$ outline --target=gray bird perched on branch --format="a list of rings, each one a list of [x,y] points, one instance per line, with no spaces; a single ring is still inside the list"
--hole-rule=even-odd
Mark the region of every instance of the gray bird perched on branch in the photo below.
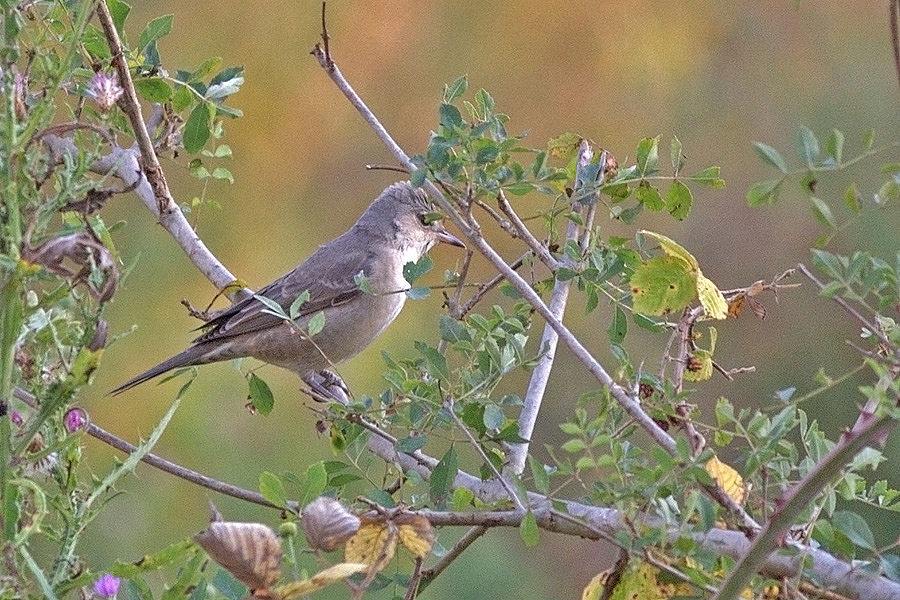
[[[322,246],[305,261],[285,275],[256,293],[279,304],[286,314],[300,294],[308,292],[308,300],[299,306],[299,313],[293,323],[276,314],[256,297],[250,297],[223,310],[203,326],[206,330],[189,348],[112,390],[111,394],[117,394],[173,369],[245,357],[252,357],[294,372],[304,379],[352,357],[372,343],[398,315],[404,303],[409,285],[403,275],[404,264],[418,261],[437,241],[464,247],[463,243],[448,232],[435,217],[424,193],[404,181],[387,187],[348,231]],[[312,337],[307,335],[310,319],[320,312],[324,312],[324,326]]]

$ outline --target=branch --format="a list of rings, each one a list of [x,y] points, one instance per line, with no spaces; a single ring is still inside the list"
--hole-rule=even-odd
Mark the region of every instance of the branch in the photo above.
[[[215,479],[172,462],[152,453],[148,453],[141,458],[142,461],[165,472],[216,492],[263,506],[281,509],[267,501],[261,494],[224,482]],[[89,422],[86,430],[88,434],[112,447],[130,455],[137,449],[134,445]],[[17,387],[14,391],[14,396],[29,406],[36,409],[38,405],[35,397],[26,391]]]
[[[559,335],[548,322],[544,328],[539,348],[541,355],[531,375],[523,402],[523,407],[518,419],[520,436],[530,442],[509,445],[509,469],[518,476],[524,471],[531,439],[555,359],[559,339]],[[547,308],[560,323],[564,316],[572,279],[556,279]],[[591,163],[593,151],[587,141],[583,140],[579,147],[576,171],[576,193],[583,185],[583,170]],[[528,231],[515,214],[501,191],[498,200],[502,209],[509,215],[518,228]],[[571,241],[578,241],[580,234],[580,227],[573,221],[569,219],[564,245]],[[573,204],[573,211],[580,212],[581,204],[577,202]],[[605,168],[601,166],[599,177],[601,180],[605,172]],[[596,196],[592,202],[588,198],[588,204],[596,204]],[[583,243],[588,240],[590,236],[585,236]],[[582,246],[583,252],[587,246]]]
[[[213,255],[191,226],[180,210],[164,214],[159,212],[156,196],[146,177],[143,176],[139,161],[139,154],[137,149],[114,147],[109,154],[95,161],[90,168],[92,172],[105,176],[116,176],[127,188],[131,188],[164,228],[174,239],[197,268],[218,289],[223,289],[236,280],[235,276]],[[71,138],[45,134],[40,140],[49,148],[53,160],[61,160],[64,155],[75,159],[79,152]]]
[[[137,173],[143,176],[139,187],[148,187],[138,194],[164,228],[171,234],[202,273],[220,290],[237,280],[209,251],[190,226],[172,196],[142,115],[140,105],[121,42],[106,3],[101,1],[97,3],[97,14],[112,55],[112,59],[123,93],[120,104],[131,124],[139,154],[139,158],[132,153]],[[233,300],[241,299],[251,294],[250,290],[238,290],[227,295]],[[120,178],[127,184],[134,183],[134,176],[130,176],[128,182],[120,173]]]
[[[131,123],[136,142],[141,154],[142,171],[152,186],[157,201],[157,211],[160,215],[180,211],[171,194],[142,115],[141,108],[124,53],[124,50],[108,8],[105,2],[98,2],[96,10],[112,56],[112,62],[124,93],[120,101],[123,110]]]

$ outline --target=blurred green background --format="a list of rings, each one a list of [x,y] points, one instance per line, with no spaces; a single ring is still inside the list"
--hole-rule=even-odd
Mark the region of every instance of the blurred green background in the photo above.
[[[347,78],[408,153],[421,152],[435,123],[442,85],[468,73],[471,92],[485,86],[510,119],[509,133],[530,132],[526,142],[537,148],[559,133],[574,131],[611,150],[623,165],[632,160],[639,138],[661,134],[664,149],[673,134],[683,142],[690,172],[713,164],[721,166],[727,189],[696,188],[693,212],[683,224],[656,214],[637,223],[677,239],[698,258],[705,273],[724,289],[768,279],[803,260],[821,230],[811,219],[806,199],[792,183],[774,208],[749,209],[743,200],[749,184],[775,175],[756,158],[750,142],[761,140],[790,155],[795,132],[804,123],[823,138],[833,126],[847,134],[846,157],[854,154],[865,129],[875,127],[877,143],[899,139],[898,87],[891,59],[885,2],[822,3],[685,1],[681,2],[413,2],[396,0],[370,3],[334,1],[327,6],[332,53]],[[388,153],[308,53],[321,32],[319,2],[177,1],[134,2],[128,33],[133,41],[150,18],[174,12],[175,30],[159,43],[166,68],[192,69],[213,55],[246,67],[246,84],[230,102],[246,116],[226,124],[235,184],[212,184],[204,193],[222,204],[221,211],[206,208],[191,215],[203,240],[235,274],[257,288],[286,272],[322,243],[344,231],[396,174],[365,171],[366,163],[393,163]],[[215,292],[133,196],[121,196],[105,210],[106,222],[129,221],[116,241],[127,262],[137,261],[107,314],[114,335],[138,328],[109,348],[85,404],[94,422],[131,441],[148,435],[180,384],[145,385],[116,398],[103,397],[107,390],[185,347],[196,324],[178,303],[183,297],[203,308]],[[232,364],[205,366],[156,450],[169,459],[240,486],[256,488],[261,470],[302,472],[311,461],[332,457],[326,440],[314,431],[315,418],[293,375],[268,366],[260,372],[276,393],[277,405],[271,418],[253,417],[244,410],[246,383]],[[801,289],[781,293],[780,304],[765,296],[769,316],[763,322],[748,314],[719,325],[718,360],[727,367],[755,365],[758,373],[727,382],[716,376],[694,396],[710,420],[712,402],[722,394],[738,405],[771,405],[773,391],[790,386],[809,391],[819,366],[836,376],[858,362],[843,342],[858,333],[835,306],[818,298],[806,281]],[[612,562],[608,547],[544,533],[540,546],[526,550],[515,531],[490,533],[450,568],[425,595],[430,598],[577,597],[590,578]],[[88,557],[96,569],[116,559],[133,560],[204,528],[210,498],[229,519],[277,522],[278,514],[215,495],[142,465],[90,531]],[[380,350],[411,356],[413,338],[436,341],[439,295],[407,304],[403,316],[370,348],[340,370],[358,395],[382,391]],[[564,349],[552,379],[533,447],[542,460],[544,444],[561,440],[556,424],[568,417],[579,394],[595,384]],[[853,225],[832,243],[831,251],[846,252],[861,244],[891,261],[897,249],[898,213],[890,209]],[[853,422],[859,400],[854,380],[805,406],[832,435]],[[895,151],[821,183],[818,192],[843,217],[841,195],[853,176],[867,198],[881,185],[876,166],[897,159]],[[582,298],[571,303],[566,321],[604,358],[607,311],[584,315]],[[187,156],[163,162],[176,200],[186,203],[205,191],[187,172]],[[637,335],[628,350],[655,366],[664,339]],[[85,462],[95,474],[108,469],[112,452],[90,440]],[[454,248],[433,251],[435,282],[462,257]],[[604,232],[632,236],[633,229],[603,220]],[[521,247],[501,241],[504,256],[517,257]],[[460,532],[443,531],[439,539],[448,547]],[[476,267],[483,278],[491,273],[482,260]]]

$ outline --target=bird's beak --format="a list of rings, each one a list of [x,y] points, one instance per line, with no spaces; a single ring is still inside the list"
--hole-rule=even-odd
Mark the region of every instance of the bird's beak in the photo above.
[[[466,248],[465,244],[459,239],[450,233],[441,226],[437,233],[437,237],[438,241],[462,248]]]

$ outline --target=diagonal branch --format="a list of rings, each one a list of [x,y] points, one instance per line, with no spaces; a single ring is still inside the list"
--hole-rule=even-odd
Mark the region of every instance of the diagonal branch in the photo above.
[[[481,230],[471,225],[452,205],[433,182],[426,179],[422,185],[434,200],[468,239],[472,246],[485,257],[510,283],[558,335],[575,356],[600,383],[608,389],[610,394],[633,420],[648,433],[655,442],[671,455],[678,456],[677,442],[653,420],[642,408],[636,396],[617,383],[582,343],[554,314],[533,288],[513,269],[504,260],[483,237]],[[335,84],[344,94],[401,164],[412,171],[416,168],[407,154],[400,148],[377,118],[359,97],[343,76],[331,57],[326,55],[318,43],[311,52]],[[731,513],[737,515],[744,529],[755,530],[760,526],[745,510],[719,488],[713,487],[704,487],[707,493]]]

